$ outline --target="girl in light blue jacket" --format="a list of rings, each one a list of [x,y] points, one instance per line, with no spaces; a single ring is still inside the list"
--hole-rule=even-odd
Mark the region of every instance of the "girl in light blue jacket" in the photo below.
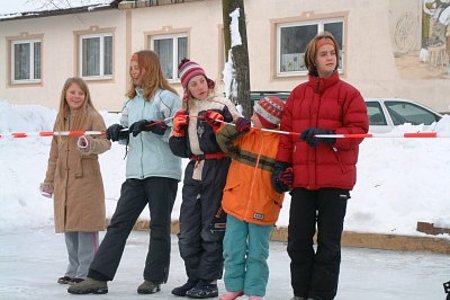
[[[75,294],[104,293],[108,291],[106,282],[113,280],[129,234],[139,216],[147,204],[149,205],[151,223],[150,242],[143,275],[145,281],[138,287],[137,292],[141,294],[150,294],[160,291],[160,284],[167,282],[169,269],[171,241],[170,234],[171,214],[177,191],[178,183],[181,179],[181,159],[172,154],[168,143],[172,117],[181,106],[181,102],[174,89],[170,87],[161,70],[159,59],[153,51],[138,51],[132,56],[129,73],[132,81],[132,87],[128,93],[128,98],[123,109],[120,124],[111,125],[107,130],[107,138],[127,145],[128,149],[126,167],[126,180],[122,186],[120,198],[106,234],[90,267],[88,277],[84,282],[70,287],[68,291]]]

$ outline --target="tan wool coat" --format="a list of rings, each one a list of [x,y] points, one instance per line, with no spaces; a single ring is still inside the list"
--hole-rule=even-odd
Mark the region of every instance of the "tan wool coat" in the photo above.
[[[54,208],[55,230],[57,233],[78,231],[83,232],[91,232],[104,230],[106,225],[105,210],[105,200],[103,183],[98,160],[98,155],[110,149],[111,143],[103,136],[92,136],[92,149],[86,154],[82,154],[77,148],[77,143],[78,137],[54,137],[51,146],[46,176],[44,183],[54,187]],[[105,131],[106,127],[102,116],[95,111],[91,111],[83,125],[82,130],[97,131]],[[66,118],[64,126],[66,131],[69,127],[70,118]]]

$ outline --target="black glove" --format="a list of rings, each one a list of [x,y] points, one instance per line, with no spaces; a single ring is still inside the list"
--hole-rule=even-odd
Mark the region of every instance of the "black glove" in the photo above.
[[[238,132],[242,132],[249,131],[251,127],[251,120],[244,118],[238,118],[235,125]]]
[[[109,126],[106,131],[106,138],[109,140],[113,141],[117,141],[123,139],[127,139],[128,137],[128,131],[120,131],[125,128],[122,125],[118,124],[114,124],[110,126]]]
[[[292,169],[288,163],[284,162],[276,161],[274,167],[272,171],[272,184],[273,188],[279,193],[282,193],[288,191],[292,186],[294,177]]]
[[[163,135],[167,129],[169,127],[162,122],[148,121],[144,119],[143,119],[132,124],[129,129],[131,134],[132,133],[134,137],[136,136],[143,131],[150,131],[154,133],[159,135]]]
[[[332,144],[336,142],[336,138],[319,138],[315,137],[315,135],[328,134],[335,134],[335,131],[331,130],[322,129],[316,128],[308,128],[301,133],[300,138],[301,139],[305,141],[306,141],[306,143],[312,147],[316,147],[319,143],[324,142]]]

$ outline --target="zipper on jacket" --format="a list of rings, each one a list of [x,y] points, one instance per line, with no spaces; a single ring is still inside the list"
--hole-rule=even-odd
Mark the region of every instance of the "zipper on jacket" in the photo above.
[[[333,153],[334,153],[337,159],[342,172],[343,173],[345,173],[345,169],[343,165],[339,154],[337,149],[333,146],[332,147]]]
[[[252,199],[255,181],[257,171],[258,171],[261,154],[263,143],[261,139],[260,141],[260,146],[258,151],[258,155],[256,161],[253,174],[252,179],[250,190],[249,199]],[[246,214],[247,216],[250,208],[250,203],[253,201],[248,201],[247,204],[245,216]],[[251,212],[251,213],[253,217],[253,212]]]
[[[140,136],[141,144],[141,155],[140,159],[141,171],[141,179],[144,179],[144,167],[143,163],[144,151],[144,145],[143,132],[142,132],[138,135]],[[144,106],[141,113],[141,120],[144,119],[144,113],[146,104],[144,98],[143,102],[143,106]]]

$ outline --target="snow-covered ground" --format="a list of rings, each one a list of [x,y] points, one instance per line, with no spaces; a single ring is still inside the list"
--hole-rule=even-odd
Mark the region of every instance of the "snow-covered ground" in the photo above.
[[[12,232],[0,230],[0,299],[29,300],[29,299],[50,300],[68,299],[123,300],[146,298],[156,300],[181,299],[170,294],[173,288],[184,283],[186,279],[183,263],[179,255],[176,235],[172,239],[171,267],[168,283],[162,286],[161,292],[153,295],[144,296],[136,294],[136,288],[143,280],[142,275],[148,242],[148,232],[132,232],[128,240],[115,280],[108,284],[109,292],[105,295],[90,295],[74,296],[66,292],[67,286],[56,283],[56,279],[64,273],[67,261],[63,235],[55,235],[51,226],[45,226],[38,229],[18,228]],[[397,300],[401,299],[416,300],[444,300],[445,296],[442,284],[450,279],[449,264],[449,256],[427,253],[416,253],[380,250],[343,248],[341,274],[337,300]],[[269,260],[270,274],[266,300],[289,300],[292,296],[289,277],[289,258],[285,250],[287,244],[280,242],[271,242]],[[218,281],[220,293],[224,291],[223,280]]]

